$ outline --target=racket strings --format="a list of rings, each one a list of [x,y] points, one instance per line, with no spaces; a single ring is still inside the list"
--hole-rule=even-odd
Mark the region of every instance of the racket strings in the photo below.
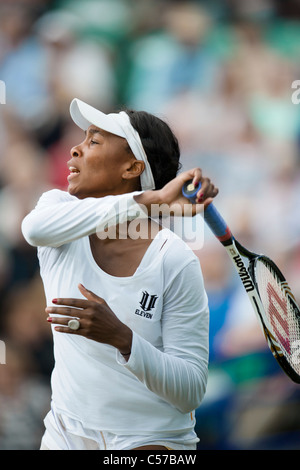
[[[300,334],[299,309],[296,303],[293,295],[286,281],[283,281],[274,268],[265,259],[258,259],[255,268],[255,278],[261,300],[264,310],[263,315],[266,315],[266,322],[274,348],[279,355],[283,355],[291,367],[300,375]],[[276,342],[280,347],[276,347]]]

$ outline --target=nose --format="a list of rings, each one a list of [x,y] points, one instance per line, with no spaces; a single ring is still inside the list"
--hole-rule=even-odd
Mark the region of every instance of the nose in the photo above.
[[[80,148],[80,145],[77,145],[72,148],[70,152],[72,158],[73,156],[74,158],[82,156],[82,152]]]

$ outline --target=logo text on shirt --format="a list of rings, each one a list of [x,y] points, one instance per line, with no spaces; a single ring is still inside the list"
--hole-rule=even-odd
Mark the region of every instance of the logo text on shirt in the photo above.
[[[152,319],[153,315],[154,314],[149,312],[155,307],[156,300],[158,299],[158,296],[154,294],[150,295],[147,291],[143,291],[142,296],[142,297],[139,303],[141,307],[141,309],[137,309],[135,310],[135,314],[150,319]]]

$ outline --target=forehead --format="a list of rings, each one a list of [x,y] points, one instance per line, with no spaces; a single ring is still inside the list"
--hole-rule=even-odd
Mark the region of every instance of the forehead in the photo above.
[[[127,143],[126,139],[115,134],[109,132],[94,125],[92,125],[85,131],[85,135],[92,136],[98,134],[107,139],[109,138],[111,140],[116,140],[123,143],[125,142]]]
[[[129,149],[131,154],[132,153],[128,143],[126,139],[115,134],[113,134],[98,127],[94,125],[92,125],[85,131],[85,135],[91,137],[89,136],[99,135],[108,140],[114,145],[120,145],[128,151]]]
[[[85,134],[93,135],[98,133],[104,136],[107,135],[113,135],[108,132],[102,129],[95,126],[96,125],[91,125],[85,132]]]

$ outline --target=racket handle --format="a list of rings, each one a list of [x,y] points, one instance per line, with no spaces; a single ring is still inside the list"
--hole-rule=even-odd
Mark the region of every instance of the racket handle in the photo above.
[[[211,203],[205,208],[204,213],[204,219],[207,224],[213,233],[216,237],[221,243],[226,244],[233,239],[232,234],[227,224],[213,204]],[[196,196],[201,186],[200,182],[195,188],[191,181],[186,182],[183,186],[182,191],[183,195],[193,203],[196,203]]]

